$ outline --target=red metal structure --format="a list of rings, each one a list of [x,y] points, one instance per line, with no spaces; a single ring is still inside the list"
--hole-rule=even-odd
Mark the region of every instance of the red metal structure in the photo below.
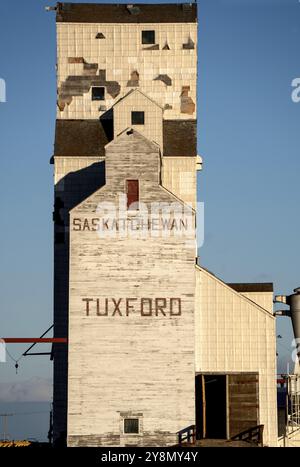
[[[2,338],[0,339],[6,343],[66,343],[68,342],[67,338]]]
[[[43,337],[55,326],[51,325],[39,338],[28,338],[30,337],[22,338],[0,338],[0,341],[7,343],[29,343],[33,344],[21,355],[24,356],[33,356],[50,355],[52,361],[53,357],[52,351],[50,352],[29,353],[32,348],[37,344],[42,343],[49,343],[53,344],[68,343],[68,338]],[[20,360],[15,360],[16,364],[16,370],[18,367],[18,362]]]

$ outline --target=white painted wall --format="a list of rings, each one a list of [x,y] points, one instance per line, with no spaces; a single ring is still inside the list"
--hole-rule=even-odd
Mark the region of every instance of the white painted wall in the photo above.
[[[140,200],[148,205],[152,202],[177,202],[175,197],[159,185],[160,154],[158,146],[136,133],[129,135],[125,132],[106,147],[106,168],[107,182],[105,186],[72,210],[70,221],[69,361],[68,386],[68,446],[124,445],[130,443],[149,446],[175,445],[177,441],[176,432],[195,422],[195,400],[194,396],[195,374],[194,338],[195,252],[195,233],[191,232],[190,243],[186,239],[174,236],[147,238],[101,238],[89,228],[78,230],[74,225],[75,219],[88,219],[89,226],[97,214],[97,207],[101,201],[118,203],[118,194],[124,192],[126,179],[138,178],[140,182]],[[161,315],[142,316],[137,309],[124,316],[124,299],[128,297],[136,298],[136,309],[142,297],[169,299],[178,296],[182,301],[182,312],[179,316]],[[94,302],[88,317],[83,298],[99,298],[103,307],[104,299],[110,297],[123,299],[123,316],[97,316]],[[123,436],[121,415],[125,414],[142,414],[142,432],[140,436]]]

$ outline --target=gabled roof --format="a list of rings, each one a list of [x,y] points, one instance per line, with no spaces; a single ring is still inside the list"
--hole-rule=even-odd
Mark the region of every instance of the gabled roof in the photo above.
[[[251,292],[273,292],[274,288],[273,287],[273,283],[228,283],[227,285],[238,292],[244,293]]]
[[[117,145],[124,140],[128,141],[128,136],[132,136],[132,140],[138,140],[144,144],[148,148],[154,151],[155,152],[159,152],[160,150],[159,145],[149,139],[136,130],[132,128],[128,128],[124,130],[105,146],[105,150],[115,145]],[[138,153],[139,151],[140,153],[140,149],[136,148]]]
[[[112,138],[113,129],[111,132],[105,127],[105,122],[98,120],[57,120],[56,122],[54,156],[69,157],[75,156],[90,157],[105,156],[105,146]]]
[[[163,110],[163,107],[156,102],[156,101],[151,98],[146,94],[144,92],[137,88],[133,88],[135,89],[132,89],[127,93],[115,102],[112,107],[118,106],[117,105],[128,97],[135,93],[138,93],[142,95],[142,96],[150,101],[162,110]]]
[[[113,138],[113,124],[112,119],[103,120],[99,119],[82,120],[58,119],[56,122],[54,157],[105,157],[105,147]],[[164,157],[171,156],[197,156],[196,145],[196,120],[163,120],[163,133]]]
[[[209,277],[224,287],[228,290],[229,290],[234,294],[238,296],[239,296],[242,301],[246,302],[262,312],[266,315],[270,317],[275,320],[275,318],[273,314],[255,302],[251,300],[241,293],[233,289],[230,285],[226,283],[209,271],[201,266],[200,267],[197,263],[195,266],[197,271],[201,272]]]
[[[181,156],[197,156],[197,120],[183,120],[163,120],[163,153],[164,157],[169,156],[174,156],[172,157]]]
[[[197,4],[137,4],[131,5],[114,3],[108,4],[98,3],[63,3],[59,2],[57,5],[57,11],[56,22],[97,23],[176,23],[197,22]]]
[[[123,142],[128,142],[128,137],[132,136],[132,147],[130,147],[130,153],[141,153],[142,146],[136,144],[138,140],[138,142],[142,142],[145,147],[153,151],[153,153],[159,153],[160,149],[159,145],[153,141],[150,141],[147,137],[140,133],[136,130],[132,128],[128,128],[123,131],[105,146],[105,152],[107,152],[107,149],[112,147],[121,143],[121,147],[124,146]],[[157,180],[157,184],[161,190],[165,192],[171,199],[175,200],[183,206],[185,205],[187,209],[193,213],[195,213],[195,211],[191,206],[187,204],[182,200],[178,198],[175,194],[168,190]],[[82,206],[87,202],[93,199],[93,198],[99,191],[103,189],[108,185],[103,185],[85,199],[72,208],[69,212],[75,212]],[[157,155],[157,159],[159,162],[159,155]],[[119,155],[120,148],[118,148],[118,153]]]

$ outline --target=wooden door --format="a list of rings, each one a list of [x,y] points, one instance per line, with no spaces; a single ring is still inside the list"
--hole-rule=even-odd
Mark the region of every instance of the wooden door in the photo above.
[[[228,418],[229,438],[258,425],[259,423],[259,382],[258,373],[244,373],[242,374],[228,375]]]
[[[131,208],[130,207],[133,203],[137,203],[139,200],[139,181],[137,180],[127,180],[127,208]],[[137,209],[137,207],[134,208]]]

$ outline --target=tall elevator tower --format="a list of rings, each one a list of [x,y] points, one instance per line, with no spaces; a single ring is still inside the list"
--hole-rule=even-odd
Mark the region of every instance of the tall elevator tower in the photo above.
[[[197,4],[84,4],[58,3],[56,8],[57,20],[57,115],[54,158],[55,189],[54,230],[54,311],[55,337],[69,337],[68,348],[54,347],[54,438],[57,443],[67,440],[68,446],[171,445],[176,443],[176,432],[195,422],[195,333],[194,328],[196,243],[195,238],[196,173],[197,167],[196,136],[197,18]]]

